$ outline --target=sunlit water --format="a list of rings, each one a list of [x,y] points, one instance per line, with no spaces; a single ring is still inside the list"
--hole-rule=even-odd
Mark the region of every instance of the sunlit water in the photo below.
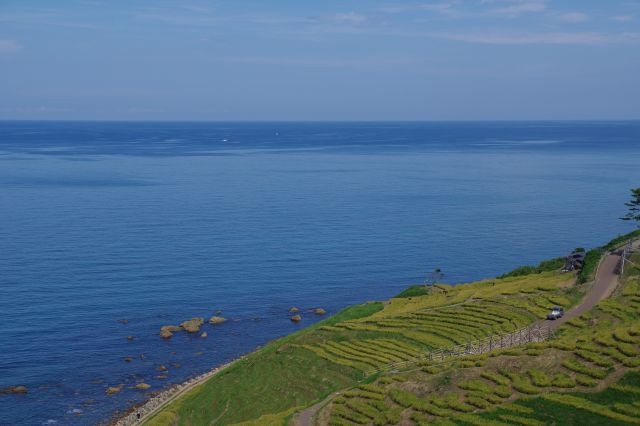
[[[183,380],[317,320],[313,314],[305,313],[299,326],[288,321],[287,309],[323,307],[332,313],[350,304],[392,296],[436,267],[442,268],[448,282],[461,282],[494,275],[517,266],[561,255],[578,246],[595,246],[632,227],[616,219],[623,214],[629,187],[640,186],[640,123],[361,123],[339,124],[69,123],[5,122],[0,124],[0,386],[27,385],[28,395],[0,395],[0,425],[91,424],[107,421],[114,412],[146,398],[146,394],[129,388],[140,380],[152,385],[151,392]],[[158,338],[159,327],[197,316],[208,318],[217,310],[232,320],[218,327],[206,326],[207,340],[179,334],[167,341]],[[105,387],[126,384],[121,394],[106,396]],[[168,380],[157,378],[160,364],[169,367]]]

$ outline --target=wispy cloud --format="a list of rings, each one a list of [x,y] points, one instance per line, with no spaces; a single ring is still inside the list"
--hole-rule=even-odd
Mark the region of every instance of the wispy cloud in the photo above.
[[[630,15],[615,15],[617,16],[613,16],[609,19],[620,22],[629,22],[634,20],[634,16]]]
[[[516,18],[529,13],[537,13],[544,12],[547,8],[546,2],[534,1],[525,1],[523,2],[516,2],[507,6],[494,8],[488,11],[487,14],[492,16],[508,18]]]
[[[543,33],[519,34],[461,33],[442,33],[434,34],[435,37],[462,42],[480,44],[505,45],[531,45],[535,44],[558,45],[594,45],[617,44],[636,44],[640,43],[640,33],[625,33],[611,34],[592,32],[569,32],[567,33]]]
[[[379,10],[385,13],[401,13],[417,11],[428,11],[451,16],[459,14],[456,8],[461,2],[459,0],[442,0],[444,1],[425,3],[399,4],[379,8]]]
[[[368,57],[366,58],[331,58],[303,57],[293,56],[289,57],[277,56],[242,56],[240,57],[221,57],[213,59],[213,62],[246,64],[261,65],[286,66],[333,68],[362,68],[369,69],[372,67],[392,67],[416,65],[421,62],[413,58]]]
[[[578,23],[585,22],[589,20],[589,16],[586,14],[582,12],[569,12],[567,13],[563,13],[558,15],[557,17],[561,20],[567,22],[574,23]]]
[[[361,24],[367,21],[368,19],[366,16],[352,12],[347,13],[339,13],[331,17],[330,21],[337,23],[356,24]]]
[[[22,49],[22,45],[17,42],[17,41],[9,39],[0,39],[0,54],[3,53],[13,53],[18,51]]]

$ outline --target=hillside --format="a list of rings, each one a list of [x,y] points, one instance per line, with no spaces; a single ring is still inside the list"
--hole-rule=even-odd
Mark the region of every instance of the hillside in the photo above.
[[[357,425],[415,424],[504,425],[508,424],[541,425],[555,422],[559,424],[640,424],[640,318],[640,269],[628,266],[615,294],[592,310],[558,328],[550,340],[478,354],[439,360],[424,358],[426,353],[524,329],[543,320],[552,305],[568,308],[577,304],[590,289],[590,280],[577,280],[575,274],[558,272],[555,267],[532,268],[525,273],[506,274],[501,278],[454,286],[436,285],[428,294],[414,289],[384,303],[374,302],[352,307],[333,317],[300,332],[274,342],[248,356],[173,402],[144,424],[151,425],[196,425],[209,424],[276,425],[280,424]],[[320,401],[314,408],[294,417],[294,413]],[[593,274],[599,260],[598,256],[588,268]],[[620,241],[615,240],[605,248],[610,249]],[[640,255],[630,259],[640,265]]]

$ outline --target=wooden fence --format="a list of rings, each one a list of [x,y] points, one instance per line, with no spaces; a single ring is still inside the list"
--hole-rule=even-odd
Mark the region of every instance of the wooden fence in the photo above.
[[[423,353],[414,359],[383,365],[365,372],[367,376],[380,372],[400,369],[423,362],[435,363],[439,363],[448,361],[452,358],[486,353],[498,349],[508,348],[534,342],[546,341],[553,335],[553,331],[549,326],[537,324],[532,326],[509,333],[491,335],[483,339],[477,340],[447,348],[439,349]]]

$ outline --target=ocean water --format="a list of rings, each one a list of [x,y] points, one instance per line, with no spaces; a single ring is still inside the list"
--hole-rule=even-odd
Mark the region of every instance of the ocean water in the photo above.
[[[342,123],[152,123],[0,122],[0,386],[27,385],[28,395],[0,395],[0,425],[88,425],[108,421],[112,414],[149,396],[130,387],[141,380],[160,390],[318,320],[306,311],[300,324],[291,323],[286,312],[294,305],[307,310],[320,305],[332,313],[350,304],[391,297],[438,266],[452,284],[492,276],[518,266],[565,254],[577,246],[592,247],[633,228],[620,220],[629,188],[640,186],[640,122]],[[207,318],[217,310],[232,320],[218,327],[206,326],[207,340],[178,333],[169,341],[158,338],[159,327],[199,316]],[[107,397],[105,388],[125,384],[121,393]],[[168,367],[167,379],[158,378],[160,365]]]

